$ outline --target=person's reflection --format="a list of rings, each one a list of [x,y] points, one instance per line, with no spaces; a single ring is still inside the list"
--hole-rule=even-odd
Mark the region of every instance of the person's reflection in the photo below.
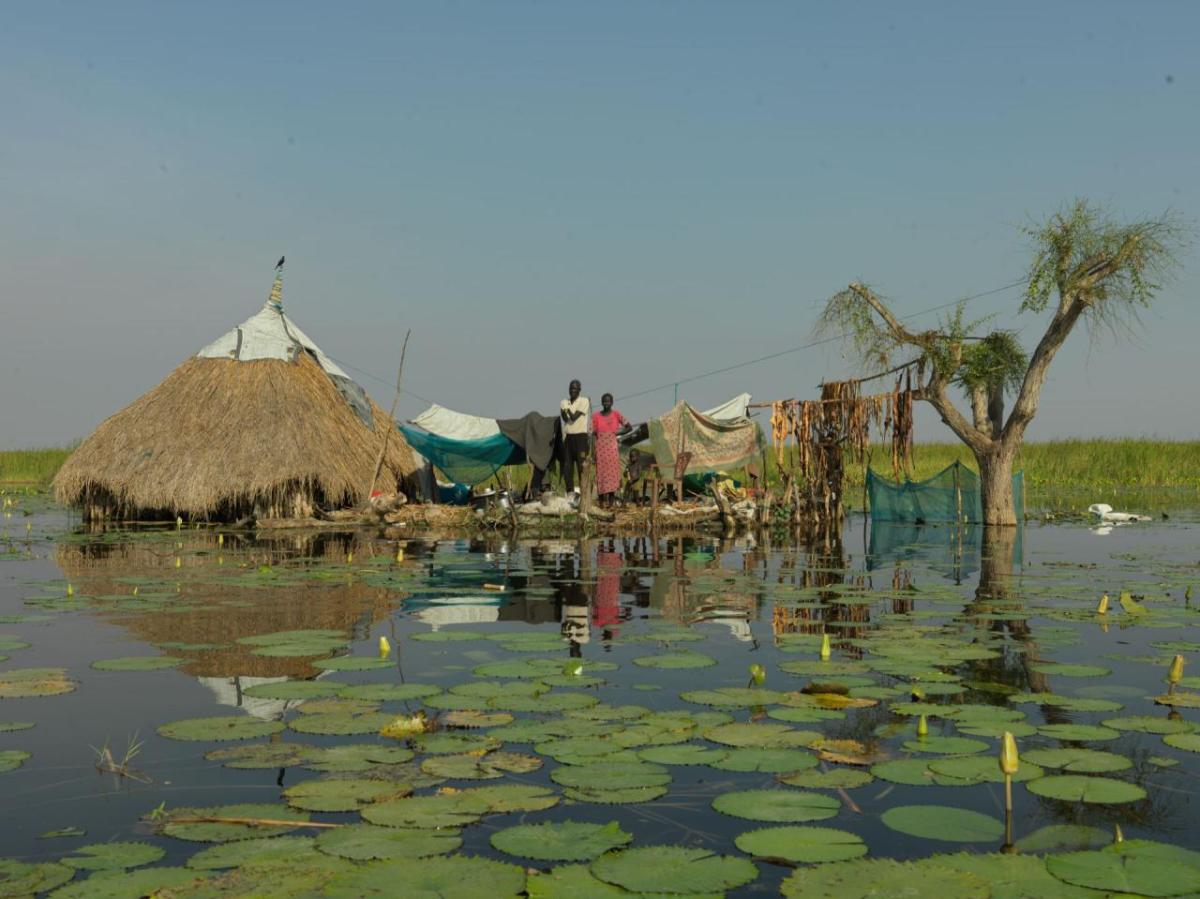
[[[551,582],[555,593],[555,603],[561,610],[561,634],[569,646],[570,658],[581,658],[582,646],[590,642],[590,630],[588,598],[576,569],[577,553],[557,553]]]
[[[597,553],[596,560],[598,571],[592,614],[592,624],[603,632],[603,639],[607,642],[612,640],[616,633],[614,626],[621,622],[621,606],[620,602],[622,558],[610,540],[606,548],[603,543]]]

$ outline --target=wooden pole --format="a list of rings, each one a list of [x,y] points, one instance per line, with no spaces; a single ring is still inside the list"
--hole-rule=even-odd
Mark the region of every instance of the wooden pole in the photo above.
[[[402,376],[407,345],[411,334],[411,328],[406,333],[403,343],[394,397],[389,416],[389,421],[385,429],[384,438],[375,467],[372,479],[365,498],[369,502],[381,472],[386,454],[391,431],[394,425],[395,415],[401,393]]]

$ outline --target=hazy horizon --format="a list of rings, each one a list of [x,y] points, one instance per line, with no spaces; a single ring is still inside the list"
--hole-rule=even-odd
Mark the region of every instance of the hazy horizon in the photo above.
[[[829,343],[694,381],[690,377],[808,344],[822,302],[854,279],[871,283],[905,316],[1014,283],[1030,261],[1021,228],[1084,196],[1127,220],[1174,211],[1194,225],[1200,218],[1200,62],[1194,49],[1200,6],[1185,2],[964,5],[617,3],[399,5],[371,2],[336,9],[318,3],[163,5],[147,2],[14,4],[0,38],[0,191],[0,289],[5,297],[0,406],[8,415],[0,448],[58,446],[79,438],[153,386],[190,355],[255,312],[268,296],[275,259],[286,253],[285,310],[387,409],[404,331],[412,328],[399,417],[413,418],[429,401],[493,418],[554,409],[572,377],[594,398],[611,391],[628,418],[643,419],[668,409],[676,394],[703,409],[747,390],[759,401],[815,395],[819,381],[861,374]],[[1132,341],[1074,333],[1053,364],[1029,439],[1151,437],[1184,441],[1200,437],[1200,402],[1194,391],[1199,249],[1191,246]],[[1047,316],[1015,315],[1020,289],[1014,287],[972,300],[967,315],[1018,329],[1028,351],[1044,331]],[[924,406],[915,431],[919,443],[955,439]],[[936,312],[912,320],[931,327]]]

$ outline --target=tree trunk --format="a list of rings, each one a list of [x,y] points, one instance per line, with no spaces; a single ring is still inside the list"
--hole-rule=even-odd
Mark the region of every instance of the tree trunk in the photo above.
[[[1017,526],[1015,499],[1012,482],[1012,472],[1015,450],[1002,442],[987,454],[977,454],[980,480],[982,513],[984,526]]]

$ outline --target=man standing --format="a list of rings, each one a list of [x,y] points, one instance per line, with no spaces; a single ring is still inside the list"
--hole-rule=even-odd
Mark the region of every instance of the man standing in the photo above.
[[[580,492],[582,484],[582,473],[584,460],[588,454],[588,430],[590,418],[590,403],[587,397],[581,395],[581,384],[579,380],[572,380],[569,385],[568,397],[560,402],[560,413],[562,422],[564,459],[563,472],[567,492]],[[575,480],[578,472],[578,484]]]

